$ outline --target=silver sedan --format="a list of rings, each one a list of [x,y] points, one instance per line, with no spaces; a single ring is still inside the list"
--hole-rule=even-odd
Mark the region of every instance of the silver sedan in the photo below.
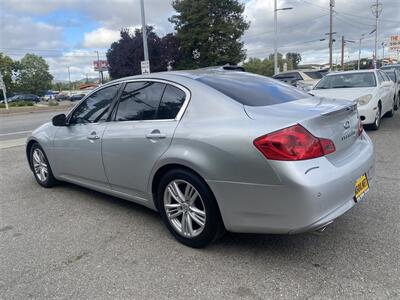
[[[66,181],[141,204],[159,212],[167,227],[177,240],[191,247],[203,247],[223,234],[225,230],[236,232],[288,234],[321,229],[361,201],[369,189],[373,175],[373,145],[362,128],[355,104],[345,101],[323,99],[309,95],[276,80],[239,71],[205,70],[160,73],[119,79],[102,86],[85,97],[69,113],[55,116],[52,121],[36,129],[28,139],[26,151],[30,167],[38,183],[44,187],[52,187],[60,181]]]

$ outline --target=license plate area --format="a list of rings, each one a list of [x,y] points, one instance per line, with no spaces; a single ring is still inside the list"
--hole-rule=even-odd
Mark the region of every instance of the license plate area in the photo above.
[[[364,174],[356,180],[355,187],[355,191],[354,200],[355,202],[359,202],[369,190],[369,185],[368,180],[366,174]]]

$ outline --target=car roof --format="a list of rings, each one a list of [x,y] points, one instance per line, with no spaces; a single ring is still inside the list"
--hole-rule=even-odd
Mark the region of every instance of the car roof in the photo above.
[[[339,75],[345,74],[349,74],[366,73],[373,73],[376,71],[373,69],[365,69],[363,70],[359,70],[343,71],[336,71],[328,73],[326,76]]]

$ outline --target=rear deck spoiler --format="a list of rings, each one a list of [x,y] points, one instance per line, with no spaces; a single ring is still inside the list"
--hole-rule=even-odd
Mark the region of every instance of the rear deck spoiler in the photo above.
[[[325,116],[332,115],[337,113],[346,112],[344,111],[350,112],[348,111],[352,112],[356,110],[357,110],[357,104],[355,103],[350,103],[352,104],[341,106],[336,106],[329,110],[320,114],[321,116]]]

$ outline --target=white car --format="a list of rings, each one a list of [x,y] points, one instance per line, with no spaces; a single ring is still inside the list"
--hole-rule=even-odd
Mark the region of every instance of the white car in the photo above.
[[[319,81],[310,93],[316,96],[331,98],[345,99],[357,102],[358,111],[363,125],[368,125],[371,129],[378,130],[383,116],[392,117],[394,113],[395,99],[395,88],[394,84],[387,75],[380,70],[361,70],[359,71],[350,71],[329,73]]]

